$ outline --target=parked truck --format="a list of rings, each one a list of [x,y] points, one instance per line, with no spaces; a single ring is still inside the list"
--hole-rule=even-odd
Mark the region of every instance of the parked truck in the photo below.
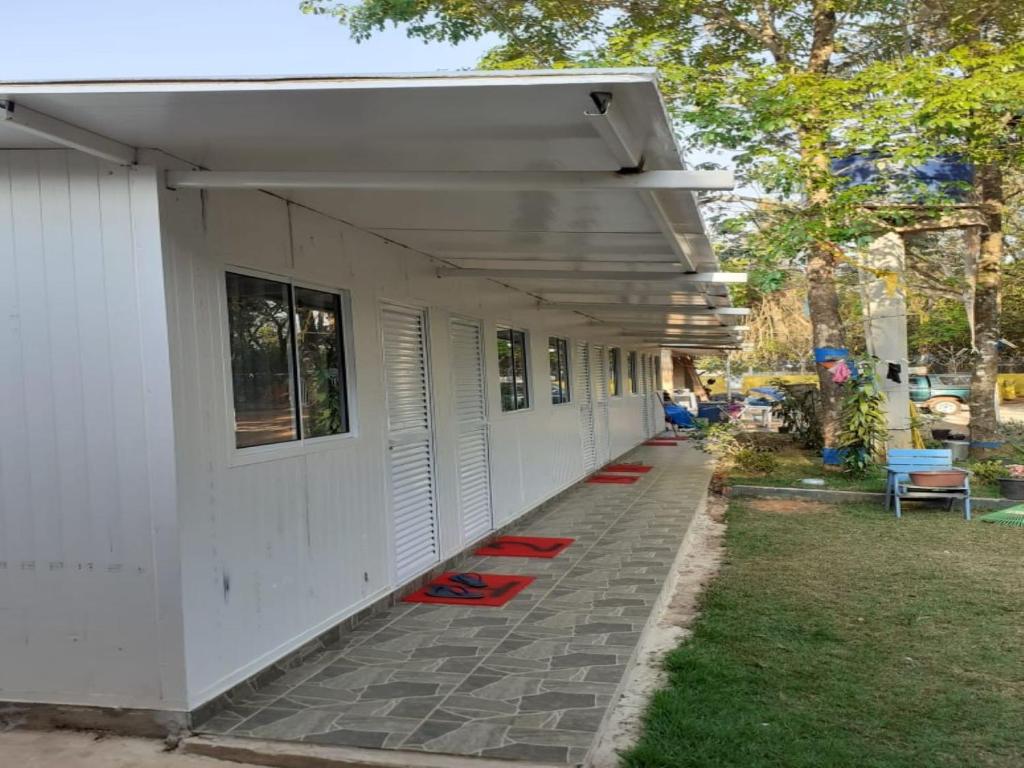
[[[961,408],[969,403],[971,374],[911,374],[908,381],[910,399],[938,415],[949,416],[957,413]]]

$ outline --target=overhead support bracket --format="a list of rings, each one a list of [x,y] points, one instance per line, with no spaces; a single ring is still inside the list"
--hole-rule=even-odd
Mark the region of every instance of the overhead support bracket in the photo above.
[[[104,160],[122,165],[133,165],[136,161],[136,148],[36,111],[10,100],[0,100],[0,124],[12,127],[54,143]]]
[[[645,271],[641,272],[622,271],[517,269],[482,269],[439,268],[436,273],[439,278],[503,278],[507,279],[605,281],[630,282],[655,282],[679,285],[698,284],[735,284],[746,283],[748,274],[737,272],[704,272],[698,273]]]
[[[642,148],[636,140],[623,115],[613,104],[613,94],[609,92],[594,92],[589,95],[594,104],[594,109],[585,111],[584,114],[611,151],[620,167],[624,171],[639,171],[643,166]]]
[[[331,171],[167,171],[165,184],[170,188],[313,189],[354,189],[434,192],[453,191],[501,192],[506,191],[623,191],[730,189],[733,185],[732,172],[667,170],[630,174],[622,174],[612,171],[389,171],[367,172]]]

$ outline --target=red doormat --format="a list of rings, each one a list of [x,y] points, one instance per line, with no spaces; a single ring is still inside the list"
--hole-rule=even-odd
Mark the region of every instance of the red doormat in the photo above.
[[[530,557],[539,558],[552,558],[558,555],[573,543],[575,539],[567,538],[516,536],[502,536],[475,551],[475,555],[486,556]]]
[[[649,446],[676,446],[678,445],[677,441],[673,440],[661,439],[655,440],[650,440],[643,443],[644,445]]]
[[[650,471],[653,467],[640,464],[613,464],[605,467],[600,471],[605,472],[630,473],[645,474]]]
[[[607,475],[599,474],[591,477],[586,480],[587,483],[608,484],[631,484],[637,481],[638,477],[627,475]]]
[[[432,586],[453,586],[461,592],[461,586],[449,578],[457,573],[453,571],[441,575],[427,586],[403,598],[404,602],[496,607],[504,605],[534,581],[534,577],[497,574],[479,574],[487,586],[480,588],[466,588],[470,592],[484,594],[479,598],[439,597],[428,594],[427,590]]]

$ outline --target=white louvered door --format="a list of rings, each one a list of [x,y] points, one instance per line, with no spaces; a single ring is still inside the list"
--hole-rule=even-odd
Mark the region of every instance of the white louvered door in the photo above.
[[[647,354],[637,354],[637,360],[638,376],[640,380],[638,385],[641,406],[640,413],[640,433],[645,437],[650,436],[650,400],[647,389]]]
[[[388,466],[396,574],[400,583],[421,573],[439,561],[431,398],[427,351],[426,314],[421,310],[384,303],[381,308],[382,337],[388,434]]]
[[[493,523],[489,453],[489,434],[481,326],[478,322],[452,317],[450,324],[452,390],[456,431],[458,502],[464,544],[475,541],[493,530]]]
[[[595,445],[596,462],[598,466],[603,466],[609,461],[610,455],[609,432],[609,414],[608,391],[609,367],[607,350],[604,346],[594,345],[592,349],[593,373],[592,377],[594,397]]]
[[[591,350],[586,342],[577,341],[575,345],[575,378],[573,395],[579,408],[583,469],[588,474],[597,469],[595,442],[595,423],[593,393],[593,382],[591,358]]]
[[[657,433],[657,411],[658,405],[654,383],[654,365],[653,358],[645,355],[643,358],[644,362],[644,389],[646,421],[646,435],[649,437]]]

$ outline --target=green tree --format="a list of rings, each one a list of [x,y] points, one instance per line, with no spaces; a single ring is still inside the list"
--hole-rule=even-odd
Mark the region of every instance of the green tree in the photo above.
[[[874,65],[860,74],[863,92],[877,94],[861,117],[864,124],[904,126],[904,133],[889,140],[893,153],[906,158],[939,155],[956,156],[973,164],[976,171],[975,197],[970,205],[978,216],[980,239],[973,271],[973,309],[975,360],[972,373],[971,430],[974,439],[991,439],[997,430],[996,393],[1001,315],[1002,268],[1005,257],[1004,234],[1008,199],[1020,193],[1020,188],[1012,189],[1016,173],[1024,163],[1024,44],[1020,39],[1019,14],[1002,19],[1008,28],[988,18],[980,28],[959,20],[951,37],[957,44],[946,50],[927,51]]]

